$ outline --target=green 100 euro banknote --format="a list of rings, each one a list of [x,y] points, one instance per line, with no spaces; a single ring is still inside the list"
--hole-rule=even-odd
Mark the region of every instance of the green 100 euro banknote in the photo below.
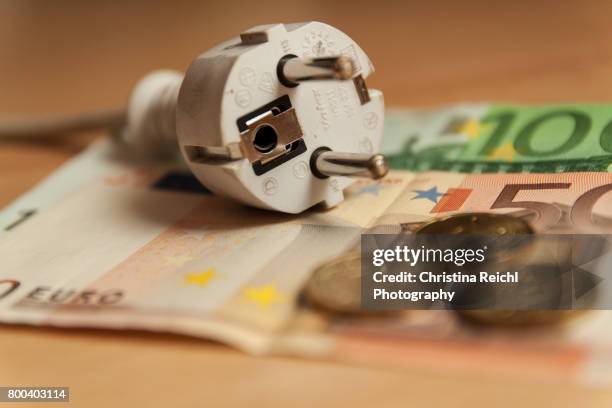
[[[473,104],[430,110],[390,110],[387,115],[383,153],[388,154],[391,168],[418,171],[437,170],[466,173],[517,173],[612,172],[612,105],[592,105],[588,104],[523,106],[519,105]]]

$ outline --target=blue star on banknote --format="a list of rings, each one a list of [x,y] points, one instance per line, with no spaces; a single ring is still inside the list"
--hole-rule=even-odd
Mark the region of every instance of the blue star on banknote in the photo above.
[[[445,195],[446,193],[439,192],[436,185],[428,190],[414,190],[412,191],[418,194],[416,196],[412,198],[412,200],[417,199],[427,199],[433,202],[433,203],[437,203],[440,197]]]

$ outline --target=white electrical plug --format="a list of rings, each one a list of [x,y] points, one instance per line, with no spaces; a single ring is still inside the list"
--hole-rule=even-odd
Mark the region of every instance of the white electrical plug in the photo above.
[[[383,92],[367,89],[365,79],[374,69],[365,52],[349,37],[332,26],[318,22],[296,24],[276,24],[255,27],[199,56],[190,66],[182,81],[179,73],[163,71],[146,76],[134,89],[128,109],[125,139],[145,150],[169,151],[176,138],[189,168],[202,184],[215,193],[231,197],[249,205],[289,213],[298,213],[318,203],[334,206],[343,200],[343,190],[353,182],[352,176],[383,177],[388,170],[383,156],[376,154],[382,139],[384,112]]]

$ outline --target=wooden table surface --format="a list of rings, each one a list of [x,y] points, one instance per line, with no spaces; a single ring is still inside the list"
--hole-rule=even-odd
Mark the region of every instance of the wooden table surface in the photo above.
[[[511,101],[515,102],[612,101],[612,2],[517,1],[513,2],[461,1],[369,1],[308,0],[293,2],[271,1],[182,2],[142,1],[135,2],[3,0],[0,4],[0,116],[16,114],[66,113],[123,106],[132,86],[145,73],[156,68],[184,69],[197,54],[249,27],[263,23],[320,20],[338,26],[362,45],[378,70],[368,81],[370,86],[384,90],[387,106],[416,106],[446,104],[463,101]],[[395,371],[292,359],[250,357],[220,345],[177,336],[86,330],[63,330],[0,325],[0,385],[54,385],[71,387],[72,405],[92,407],[123,406],[159,406],[282,405],[311,406],[315,405],[454,406],[612,406],[611,392],[574,385],[545,384],[519,379],[485,378],[418,370]],[[99,134],[46,144],[0,143],[0,205],[4,206],[37,183]]]

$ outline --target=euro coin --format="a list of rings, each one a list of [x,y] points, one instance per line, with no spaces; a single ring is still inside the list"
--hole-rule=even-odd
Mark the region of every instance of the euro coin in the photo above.
[[[558,287],[562,282],[559,273],[555,273],[553,265],[548,267],[538,255],[542,255],[546,251],[533,251],[536,247],[530,238],[534,233],[533,227],[523,219],[509,215],[486,213],[469,213],[453,215],[424,224],[414,233],[436,235],[440,234],[457,235],[457,246],[465,245],[464,241],[469,242],[469,236],[488,236],[487,242],[491,244],[491,238],[496,236],[500,237],[499,245],[490,245],[492,257],[489,261],[489,266],[493,265],[510,270],[521,266],[521,284],[517,287],[507,287],[503,284],[493,285],[473,285],[458,296],[459,305],[455,305],[455,310],[463,320],[487,326],[520,327],[555,325],[561,324],[581,315],[583,311],[573,310],[548,310],[558,302],[557,298],[562,289]],[[479,309],[457,310],[468,305],[475,305],[479,303],[498,306],[503,305],[509,306],[521,304],[526,310]]]
[[[487,254],[486,263],[490,265],[511,259],[524,259],[532,254],[534,231],[530,224],[523,219],[511,215],[487,213],[461,213],[442,218],[438,218],[424,224],[415,230],[414,234],[420,236],[425,246],[434,248],[442,246],[446,249],[459,250],[487,248]],[[438,264],[437,267],[444,269],[447,265]],[[475,265],[480,267],[485,265]]]
[[[521,218],[515,217],[510,215],[487,213],[465,213],[463,214],[458,214],[434,220],[425,224],[416,230],[416,234],[465,234],[496,235],[533,234],[534,232],[530,224]]]
[[[380,314],[380,312],[370,311],[362,309],[361,304],[361,254],[358,252],[353,252],[335,259],[317,268],[305,288],[305,294],[308,301],[313,305],[328,312],[349,315]]]

